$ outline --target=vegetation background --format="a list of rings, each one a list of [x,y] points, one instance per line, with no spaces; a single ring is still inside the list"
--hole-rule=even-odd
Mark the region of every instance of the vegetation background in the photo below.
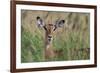
[[[60,19],[64,19],[65,21],[65,23],[63,27],[58,29],[57,30],[53,35],[53,42],[52,44],[54,49],[57,50],[62,50],[63,52],[58,54],[55,58],[48,60],[51,61],[60,61],[77,60],[86,60],[90,58],[90,17],[89,19],[90,15],[89,13],[84,13],[68,12],[58,12],[46,11],[42,11],[26,10],[21,10],[21,62],[38,62],[47,61],[43,59],[43,54],[42,56],[44,49],[45,32],[41,27],[41,29],[37,27],[36,17],[39,16],[43,19],[46,24],[51,23],[51,24],[55,24],[56,20]]]

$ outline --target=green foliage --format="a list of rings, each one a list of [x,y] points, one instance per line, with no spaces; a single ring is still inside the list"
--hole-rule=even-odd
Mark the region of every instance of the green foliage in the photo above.
[[[81,32],[73,32],[75,31],[67,33],[68,36],[67,37],[65,36],[62,38],[58,38],[56,37],[53,41],[53,46],[54,46],[56,50],[63,50],[63,56],[61,55],[62,56],[55,59],[57,60],[76,60],[89,59],[89,52],[86,52],[87,48],[89,50],[88,46],[89,48],[89,40],[85,42],[85,41],[82,40],[83,38],[81,34]],[[89,37],[85,38],[88,39],[88,38]]]
[[[23,30],[21,34],[21,61],[24,62],[35,62],[42,61],[43,57],[42,58],[43,47],[44,49],[43,45],[44,47],[43,41],[40,35],[39,37],[38,34],[35,34],[33,35],[29,32],[25,30]]]

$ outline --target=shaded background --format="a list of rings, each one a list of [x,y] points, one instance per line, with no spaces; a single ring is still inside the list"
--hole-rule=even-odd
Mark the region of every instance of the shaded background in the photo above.
[[[55,57],[51,59],[50,57],[49,61],[56,61],[79,60],[85,60],[90,58],[90,26],[90,15],[89,13],[85,13],[61,12],[44,11],[21,10],[21,42],[21,62],[36,62],[47,61],[43,59],[43,54],[42,56],[44,49],[44,45],[45,35],[44,30],[37,27],[36,22],[36,17],[39,16],[43,19],[46,25],[50,23],[51,24],[55,24],[56,20],[60,19],[64,19],[65,21],[65,23],[63,27],[62,28],[58,28],[54,34],[53,35],[53,46],[52,48],[56,50],[62,51],[57,54],[56,57]]]

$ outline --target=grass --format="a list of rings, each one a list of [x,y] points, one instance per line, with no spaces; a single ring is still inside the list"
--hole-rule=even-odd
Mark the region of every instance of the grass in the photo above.
[[[43,49],[44,47],[43,48],[44,45],[41,37],[37,36],[37,34],[33,34],[35,35],[33,37],[31,33],[27,31],[27,33],[24,29],[21,36],[22,40],[21,38],[21,61],[24,62],[34,62],[32,61],[37,62],[42,61],[43,57],[42,56]]]
[[[57,60],[82,60],[83,58],[83,60],[88,59],[89,59],[89,53],[86,52],[85,49],[86,51],[88,46],[89,48],[89,43],[84,43],[86,42],[81,39],[83,38],[79,36],[81,36],[79,31],[78,33],[77,31],[77,35],[75,32],[70,32],[72,33],[67,33],[68,37],[67,38],[65,37],[56,39],[56,37],[53,42],[54,47],[58,50],[59,48],[59,50],[63,50],[64,54],[63,52],[63,58],[60,59],[58,56]],[[59,44],[61,45],[58,45]]]
[[[86,42],[82,40],[81,32],[76,32],[78,33],[72,32],[71,33],[67,33],[68,36],[62,37],[63,38],[59,37],[54,38],[53,43],[53,47],[57,50],[63,50],[63,55],[60,55],[52,59],[49,60],[51,61],[56,61],[71,60],[82,60],[89,59],[89,52],[86,52],[85,49],[87,49],[89,47],[89,43],[84,43]],[[39,34],[34,34],[33,36],[30,32],[26,32],[26,30],[23,30],[21,38],[22,38],[21,41],[22,45],[21,46],[21,61],[24,62],[38,62],[45,61],[43,58],[44,45],[44,41]],[[84,50],[81,50],[82,49]]]

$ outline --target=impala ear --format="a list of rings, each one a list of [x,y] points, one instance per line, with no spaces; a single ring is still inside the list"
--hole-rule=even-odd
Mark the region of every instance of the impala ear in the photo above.
[[[38,15],[36,19],[37,21],[37,26],[39,27],[43,27],[44,25],[44,23],[42,19],[41,19]]]
[[[56,21],[56,22],[54,26],[55,26],[54,31],[59,27],[63,27],[65,22],[65,20],[59,20],[61,21]]]
[[[62,27],[64,25],[65,21],[66,20],[62,20],[58,21],[57,25],[58,27]]]
[[[37,26],[40,28],[45,28],[43,29],[47,31],[47,28],[46,28],[44,23],[42,19],[38,16],[37,16],[36,20],[37,18]]]

